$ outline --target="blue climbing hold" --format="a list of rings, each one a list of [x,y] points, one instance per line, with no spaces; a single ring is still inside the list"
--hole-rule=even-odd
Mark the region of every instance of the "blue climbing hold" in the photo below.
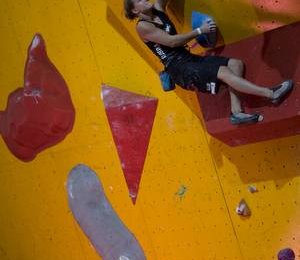
[[[168,91],[174,90],[175,88],[175,84],[171,78],[171,77],[168,72],[164,71],[161,71],[159,75],[161,83],[163,90],[167,92]]]
[[[196,37],[197,42],[203,47],[208,48],[212,48],[216,46],[217,40],[217,32],[212,32],[214,33],[204,33]],[[191,20],[192,28],[193,30],[197,28],[202,26],[204,22],[209,21],[207,20],[212,20],[214,19],[210,16],[196,11],[193,11]]]

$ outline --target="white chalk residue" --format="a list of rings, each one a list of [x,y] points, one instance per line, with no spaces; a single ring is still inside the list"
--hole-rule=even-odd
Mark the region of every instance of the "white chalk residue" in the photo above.
[[[34,100],[37,105],[38,103],[38,98],[42,98],[41,91],[40,89],[33,89],[29,91],[24,91],[23,94],[24,92],[24,97],[33,97]]]
[[[32,42],[31,49],[32,49],[36,48],[39,44],[40,42],[40,38],[37,36],[35,36]]]
[[[137,109],[141,109],[143,106],[141,104],[137,103],[136,106]]]
[[[124,169],[126,167],[125,163],[122,162],[121,165],[122,169]]]
[[[109,94],[110,90],[109,89],[105,89],[103,87],[100,95],[101,96],[101,100],[103,100],[103,98]]]
[[[73,187],[71,183],[68,188],[68,192],[70,197],[73,199],[74,199],[74,197],[72,191],[72,187]]]
[[[119,260],[131,260],[127,257],[122,255],[119,257]]]

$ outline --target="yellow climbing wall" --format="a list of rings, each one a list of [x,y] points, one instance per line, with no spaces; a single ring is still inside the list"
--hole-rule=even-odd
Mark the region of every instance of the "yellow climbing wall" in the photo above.
[[[49,57],[64,77],[68,85],[76,111],[74,130],[63,142],[40,153],[34,161],[27,163],[21,162],[10,153],[2,139],[0,139],[0,204],[0,260],[69,260],[100,259],[74,219],[68,207],[65,184],[69,170],[78,163],[85,163],[97,172],[104,186],[106,194],[120,217],[140,242],[148,259],[168,260],[199,259],[273,259],[280,248],[290,246],[299,254],[300,196],[300,161],[298,153],[300,149],[300,137],[296,136],[234,148],[229,147],[210,137],[203,126],[200,111],[193,93],[178,90],[171,93],[163,93],[157,75],[160,66],[139,42],[134,30],[134,25],[122,18],[122,1],[112,0],[107,3],[102,0],[65,0],[61,1],[15,0],[1,0],[0,5],[0,110],[5,110],[8,94],[23,84],[23,74],[27,48],[35,32],[40,32],[45,39]],[[101,82],[129,91],[158,98],[159,102],[141,182],[136,206],[132,205],[100,96]],[[269,1],[262,1],[258,7],[250,0],[211,1],[204,4],[186,0],[183,5],[174,0],[171,5],[184,7],[177,22],[183,30],[187,29],[191,10],[201,10],[214,16],[222,30],[225,42],[232,42],[258,33],[269,25],[264,21],[274,21],[284,24],[300,19],[299,0],[286,0],[289,4],[287,10],[265,11]],[[235,214],[235,207],[241,198],[245,198],[253,212],[251,218],[243,219]],[[248,184],[255,184],[259,192],[252,194],[247,191]],[[179,196],[184,185],[186,192]]]

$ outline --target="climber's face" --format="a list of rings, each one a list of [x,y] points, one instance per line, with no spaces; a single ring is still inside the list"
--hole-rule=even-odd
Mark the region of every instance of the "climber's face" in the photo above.
[[[145,14],[151,10],[153,5],[149,0],[133,0],[133,8],[132,12],[136,14],[137,15],[141,14],[141,13]]]

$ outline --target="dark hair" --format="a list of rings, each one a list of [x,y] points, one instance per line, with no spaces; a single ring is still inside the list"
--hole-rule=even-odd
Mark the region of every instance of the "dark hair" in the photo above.
[[[132,20],[138,17],[137,16],[137,15],[132,12],[133,7],[134,9],[134,4],[132,0],[124,0],[124,5],[125,17],[130,20]]]

